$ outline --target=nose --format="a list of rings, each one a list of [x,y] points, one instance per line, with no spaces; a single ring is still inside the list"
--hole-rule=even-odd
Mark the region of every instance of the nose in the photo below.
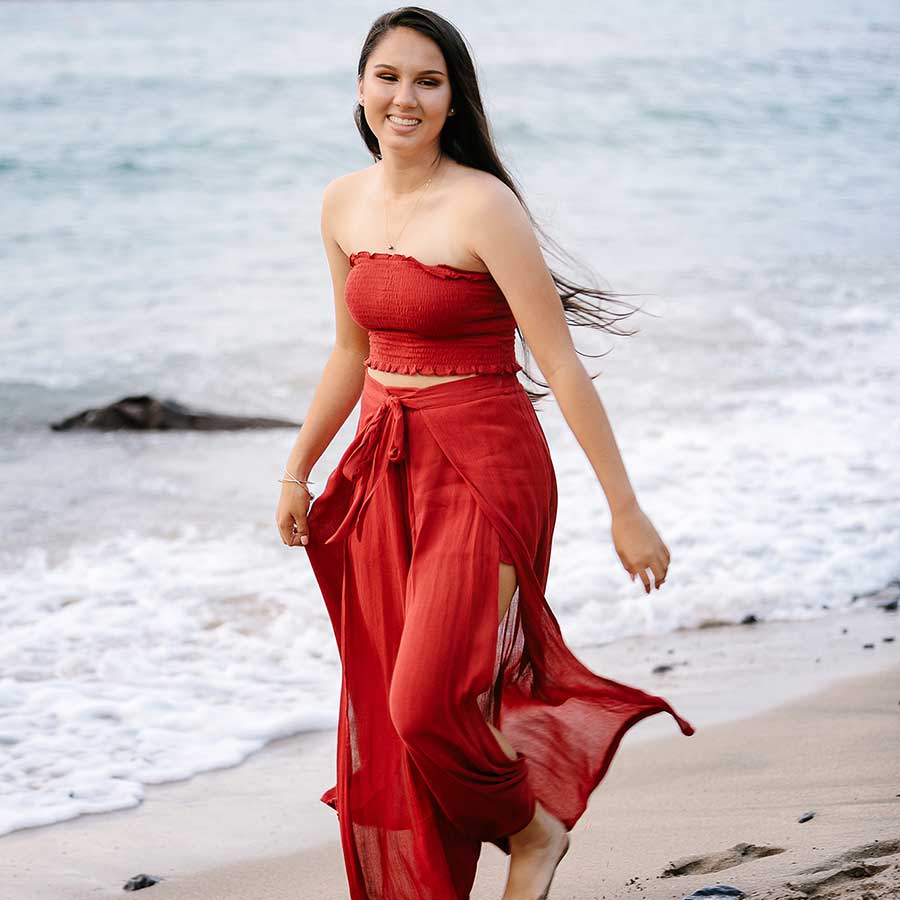
[[[398,82],[395,94],[395,103],[398,107],[409,108],[415,108],[417,104],[411,85],[404,86],[402,82]]]

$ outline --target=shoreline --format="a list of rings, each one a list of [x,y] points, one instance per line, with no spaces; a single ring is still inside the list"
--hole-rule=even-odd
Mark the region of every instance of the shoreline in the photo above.
[[[662,696],[697,729],[693,736],[682,736],[671,716],[658,714],[643,719],[625,734],[611,765],[572,834],[572,847],[553,884],[560,896],[617,899],[635,892],[645,898],[681,897],[700,886],[764,871],[777,880],[789,851],[797,872],[829,847],[837,854],[877,839],[900,838],[896,751],[900,694],[900,649],[896,640],[897,613],[867,607],[810,620],[720,626],[624,640],[575,652],[594,671]],[[82,900],[118,896],[126,880],[143,872],[165,879],[154,885],[154,896],[180,898],[346,897],[336,815],[317,798],[334,782],[334,730],[278,739],[240,765],[197,775],[180,782],[147,786],[143,803],[132,809],[87,815],[52,825],[20,830],[0,838],[0,881],[16,900]],[[649,884],[662,870],[659,854],[727,852],[732,845],[721,835],[740,831],[738,809],[755,824],[735,840],[759,844],[772,840],[785,850],[736,868]],[[472,900],[501,896],[507,860],[495,847],[485,843]],[[868,811],[859,817],[821,827],[826,811],[856,804]],[[780,812],[779,828],[766,828],[761,809]],[[801,836],[819,835],[816,849],[791,842]],[[821,811],[802,827],[795,820],[808,808]],[[815,778],[831,792],[827,797],[816,797]],[[651,670],[659,664],[673,667],[657,675]],[[791,785],[806,785],[807,797]]]

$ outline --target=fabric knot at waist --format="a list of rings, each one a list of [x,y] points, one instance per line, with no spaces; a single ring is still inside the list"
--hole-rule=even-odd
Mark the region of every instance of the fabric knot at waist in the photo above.
[[[383,479],[390,463],[399,463],[407,458],[405,411],[406,400],[394,395],[388,395],[380,402],[364,423],[345,452],[340,470],[345,478],[355,483],[353,497],[347,512],[337,529],[323,541],[327,544],[343,539],[350,531],[367,503]]]
[[[386,452],[387,458],[392,461],[398,461],[406,456],[405,437],[405,420],[402,401],[397,396],[390,396],[379,405],[364,424],[361,431],[348,448],[342,468],[343,473],[349,480],[357,480],[374,460],[380,449]]]
[[[384,385],[367,375],[365,380],[363,399],[364,409],[374,402],[374,407],[360,424],[355,437],[343,454],[337,471],[354,485],[352,499],[342,520],[332,534],[320,538],[326,545],[341,540],[348,535],[369,500],[387,473],[390,463],[402,463],[408,457],[406,418],[407,409],[418,410],[466,403],[485,397],[523,389],[514,374],[504,373],[464,378],[420,388],[405,388]]]

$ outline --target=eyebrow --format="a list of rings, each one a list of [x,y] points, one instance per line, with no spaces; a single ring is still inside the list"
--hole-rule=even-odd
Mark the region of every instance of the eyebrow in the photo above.
[[[424,70],[418,73],[420,75],[437,74],[446,77],[445,73],[440,70],[432,69]],[[376,63],[373,68],[383,68],[396,69],[396,67],[390,64],[382,63]]]

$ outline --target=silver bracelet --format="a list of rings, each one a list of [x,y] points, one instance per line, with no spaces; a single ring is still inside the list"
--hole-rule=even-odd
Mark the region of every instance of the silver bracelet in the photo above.
[[[316,482],[309,480],[302,480],[298,479],[294,476],[287,470],[283,473],[289,477],[286,479],[279,479],[279,481],[289,480],[301,484],[314,483]]]
[[[310,496],[311,499],[315,495],[305,486],[309,483],[316,483],[309,480],[302,480],[298,479],[285,470],[285,474],[289,477],[278,479],[278,481],[282,483],[287,482],[301,484]]]

